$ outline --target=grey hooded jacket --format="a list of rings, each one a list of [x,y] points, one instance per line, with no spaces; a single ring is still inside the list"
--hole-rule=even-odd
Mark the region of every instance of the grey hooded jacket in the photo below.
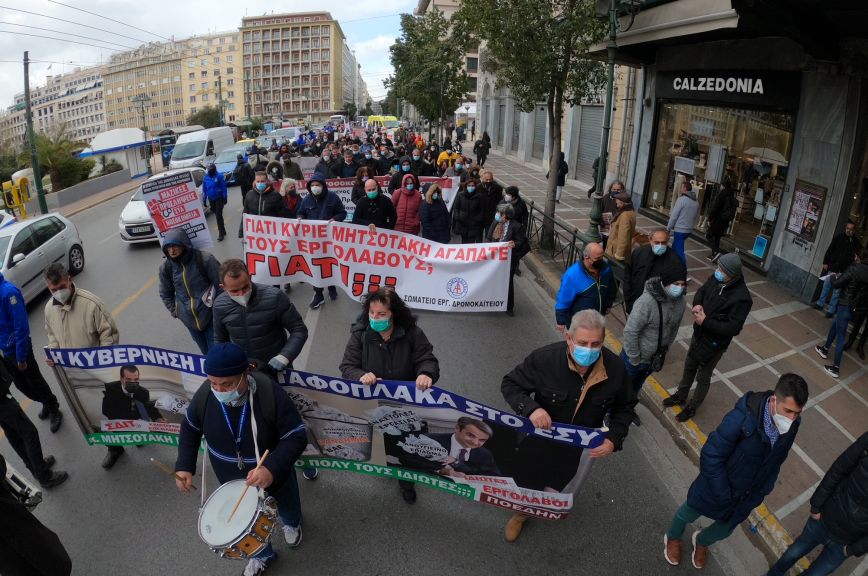
[[[632,366],[649,363],[658,347],[658,330],[660,319],[657,302],[661,304],[663,320],[662,346],[667,347],[674,343],[686,306],[685,294],[676,299],[667,297],[659,277],[654,277],[646,281],[644,291],[634,305],[623,332],[623,348]]]
[[[694,190],[688,190],[679,197],[671,211],[667,226],[668,229],[683,233],[688,233],[693,232],[698,213],[699,205]]]
[[[159,270],[159,295],[166,309],[191,330],[203,331],[211,329],[212,309],[205,304],[202,298],[205,293],[214,288],[214,298],[220,292],[219,263],[213,255],[193,248],[185,229],[175,228],[166,233],[163,244],[163,251],[166,257]],[[176,260],[170,259],[167,254],[168,247],[174,245],[184,247],[184,253]]]

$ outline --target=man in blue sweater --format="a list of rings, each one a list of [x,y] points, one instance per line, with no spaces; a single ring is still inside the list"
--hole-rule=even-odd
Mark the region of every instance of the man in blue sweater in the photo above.
[[[555,306],[556,323],[559,330],[563,333],[573,316],[581,310],[592,309],[604,315],[607,313],[613,302],[616,291],[612,270],[605,258],[603,246],[598,243],[589,243],[584,246],[581,259],[566,270],[562,278]]]
[[[0,351],[2,351],[2,361],[9,373],[16,387],[27,397],[43,405],[38,417],[43,420],[50,418],[50,429],[53,434],[59,429],[62,419],[58,401],[41,373],[33,351],[27,310],[22,293],[18,287],[4,278],[0,272]]]
[[[301,417],[281,387],[261,372],[252,372],[247,355],[241,347],[233,343],[218,343],[209,349],[203,366],[208,378],[189,404],[181,427],[177,460],[175,466],[178,490],[189,493],[195,471],[199,445],[204,434],[212,467],[221,484],[244,478],[249,486],[262,489],[276,500],[286,542],[294,549],[302,540],[300,499],[294,464],[307,445],[306,429]],[[277,555],[269,544],[247,563],[244,576],[260,575]],[[268,449],[269,453],[261,468],[256,468],[259,452]],[[253,439],[253,420],[256,424],[258,451]]]
[[[223,208],[228,201],[228,194],[226,182],[222,174],[217,171],[215,164],[211,161],[203,180],[203,193],[215,215],[216,221],[218,228],[218,241],[222,241],[226,234],[223,216]]]

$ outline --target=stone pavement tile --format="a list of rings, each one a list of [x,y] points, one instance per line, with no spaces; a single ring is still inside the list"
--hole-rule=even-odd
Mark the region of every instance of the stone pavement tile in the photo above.
[[[772,282],[768,281],[764,283],[760,283],[750,286],[751,293],[758,294],[776,304],[779,304],[790,301],[795,299],[791,295]]]
[[[778,381],[778,377],[765,365],[755,369],[736,376],[729,377],[729,380],[742,392],[772,390]]]
[[[693,324],[693,315],[690,306],[690,300],[688,300],[680,325],[681,326],[689,326]]]
[[[850,383],[849,388],[856,394],[866,401],[868,401],[868,373],[863,373],[857,377],[854,381]]]
[[[851,442],[839,429],[834,426],[830,420],[813,407],[804,411],[798,435],[798,444],[813,461],[823,470],[827,470],[838,456]]]
[[[775,304],[755,293],[751,293],[752,299],[752,304],[751,311],[755,311],[760,310],[774,306]]]
[[[772,333],[779,334],[790,343],[797,347],[816,341],[817,335],[813,331],[789,316],[782,316],[763,321],[763,325],[770,329]]]
[[[819,405],[828,412],[831,417],[836,419],[850,434],[857,438],[868,429],[868,408],[856,398],[848,391],[844,389],[840,389],[833,394],[823,400]],[[839,452],[843,450],[842,446]]]
[[[832,320],[824,317],[823,313],[812,308],[808,308],[791,314],[790,316],[800,321],[809,327],[822,338],[826,336],[830,327]]]
[[[782,525],[787,529],[791,536],[795,539],[801,532],[804,527],[810,512],[810,503],[806,501],[794,511],[783,518],[778,518]],[[819,547],[809,558],[813,558],[819,555]],[[798,437],[801,439],[801,429]],[[794,456],[790,454],[790,459]]]
[[[766,277],[757,272],[754,271],[746,267],[743,267],[743,274],[746,282],[750,283],[751,282],[762,281],[766,280]]]
[[[655,379],[666,389],[677,387],[680,381],[687,352],[687,349],[680,345],[674,344],[667,353],[666,361],[662,370],[654,374]]]
[[[775,334],[768,334],[767,336],[756,340],[746,345],[750,350],[762,359],[768,359],[778,355],[791,349],[789,345],[785,343]]]
[[[724,374],[739,368],[752,364],[756,362],[755,358],[737,344],[733,343],[728,348],[717,365],[717,370]]]
[[[766,338],[769,336],[769,332],[762,327],[759,323],[752,323],[744,326],[742,330],[736,338],[740,342],[749,347],[752,343]]]
[[[833,379],[820,368],[809,360],[804,354],[795,354],[777,361],[772,364],[773,368],[781,373],[794,373],[803,377],[807,382],[809,390],[809,395],[816,395],[828,389],[834,384]],[[816,355],[817,360],[823,361],[812,350],[808,353]]]
[[[708,394],[693,419],[694,423],[707,435],[709,434],[719,425],[726,413],[733,409],[739,397],[723,382],[719,380],[715,381],[713,379]],[[695,389],[695,382],[694,387],[691,391],[691,395]]]
[[[765,504],[771,510],[776,510],[788,503],[810,488],[821,479],[804,461],[797,453],[792,450],[782,467],[773,491],[766,497]],[[801,446],[801,430],[796,438],[796,443]]]

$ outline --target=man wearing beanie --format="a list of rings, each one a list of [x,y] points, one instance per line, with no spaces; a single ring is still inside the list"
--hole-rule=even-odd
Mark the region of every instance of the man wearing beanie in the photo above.
[[[675,340],[686,305],[686,270],[678,257],[674,256],[678,263],[662,268],[660,277],[653,277],[646,281],[644,291],[636,302],[632,312],[629,316],[623,332],[623,345],[621,355],[631,382],[631,388],[637,396],[647,376],[655,369],[653,365],[655,357],[658,353],[664,354]],[[634,424],[640,425],[639,417],[634,415]]]
[[[301,543],[301,508],[294,464],[307,446],[306,429],[301,417],[281,387],[264,374],[252,371],[247,355],[241,347],[233,343],[219,343],[210,348],[205,360],[204,369],[208,379],[195,394],[187,409],[180,431],[178,457],[175,466],[177,487],[183,492],[190,492],[200,443],[204,434],[212,467],[221,485],[231,480],[246,479],[248,485],[265,490],[276,500],[286,542],[293,548]],[[270,544],[247,563],[244,576],[261,575],[277,555]],[[261,468],[256,468],[258,457],[266,450],[270,451]],[[253,440],[253,420],[257,431],[258,452]]]
[[[678,255],[669,247],[669,231],[664,227],[660,227],[651,233],[648,244],[637,247],[625,264],[623,288],[626,311],[631,314],[635,302],[643,293],[647,279],[654,277],[659,277],[664,268],[677,267],[682,270],[685,277],[687,273],[686,267]]]
[[[677,392],[663,401],[664,407],[683,406],[682,410],[675,418],[682,423],[691,418],[704,400],[710,386],[710,380],[714,369],[732,340],[742,329],[752,306],[752,299],[743,278],[741,260],[736,253],[727,253],[718,258],[716,271],[696,293],[693,302],[694,331],[685,361],[683,374]],[[695,378],[697,387],[693,397],[688,404],[688,396]]]

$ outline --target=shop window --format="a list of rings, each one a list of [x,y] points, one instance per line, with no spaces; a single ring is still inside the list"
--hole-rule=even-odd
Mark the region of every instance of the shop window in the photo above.
[[[738,203],[735,217],[728,231],[730,242],[748,254],[752,253],[759,237],[771,238],[777,222],[781,217],[781,204],[792,147],[794,120],[791,114],[754,110],[664,102],[659,105],[659,114],[651,175],[643,201],[645,207],[667,218],[685,181],[690,183],[700,205],[695,227],[697,232],[704,232],[709,216],[708,211],[721,187],[727,182],[732,186]]]

